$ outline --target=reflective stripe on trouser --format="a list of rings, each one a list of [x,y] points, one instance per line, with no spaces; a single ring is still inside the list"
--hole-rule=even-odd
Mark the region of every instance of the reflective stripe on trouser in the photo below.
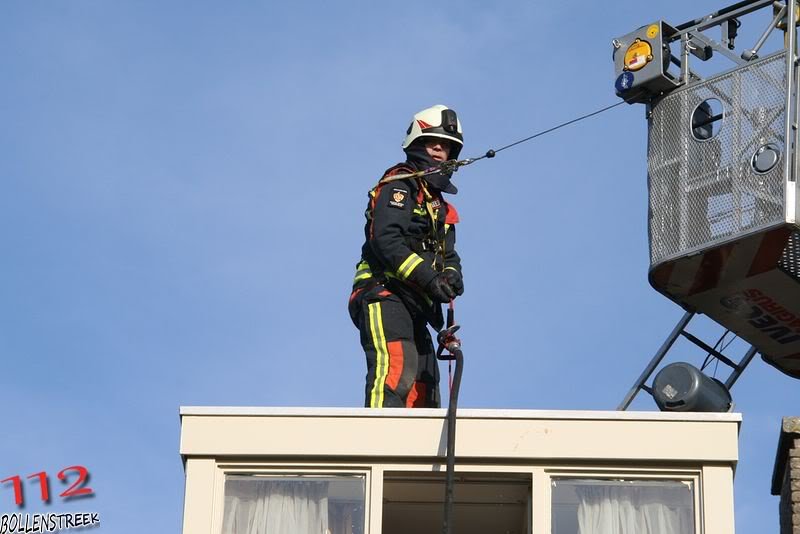
[[[397,296],[379,286],[362,296],[359,321],[362,345],[366,354],[367,370],[365,389],[365,407],[439,407],[438,370],[433,344],[424,319],[414,320],[405,306]]]

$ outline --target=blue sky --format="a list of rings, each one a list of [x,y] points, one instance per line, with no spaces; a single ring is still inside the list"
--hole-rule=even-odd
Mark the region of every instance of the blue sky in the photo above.
[[[615,102],[610,40],[660,18],[676,24],[723,7],[714,1],[508,2],[177,2],[76,0],[56,2],[5,1],[0,8],[0,184],[0,245],[5,253],[0,268],[0,383],[3,392],[0,473],[3,477],[81,464],[90,468],[94,500],[37,507],[35,491],[28,491],[26,511],[99,510],[105,532],[139,533],[143,522],[166,532],[180,529],[183,482],[178,446],[180,405],[359,406],[362,402],[364,358],[345,306],[361,241],[366,193],[386,168],[402,158],[400,143],[412,113],[439,102],[457,109],[465,130],[465,155],[476,155]],[[463,259],[466,291],[456,306],[467,360],[459,406],[474,408],[614,409],[683,311],[648,286],[646,136],[643,106],[624,106],[458,171],[459,251]],[[781,416],[790,414],[800,400],[800,384],[756,360],[734,388],[736,410],[743,413],[736,495],[738,532],[777,530],[777,499],[768,493]],[[0,487],[0,511],[12,511],[9,489]],[[681,345],[682,357],[697,362],[697,353]],[[635,409],[654,409],[650,399],[639,398]],[[714,336],[712,325],[698,323],[698,331]]]

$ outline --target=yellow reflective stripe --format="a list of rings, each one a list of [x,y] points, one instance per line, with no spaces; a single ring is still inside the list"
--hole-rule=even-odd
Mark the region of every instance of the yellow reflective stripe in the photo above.
[[[375,377],[372,390],[371,389],[370,406],[371,408],[380,407],[380,405],[376,405],[376,397],[379,397],[378,389],[380,382],[380,376],[382,360],[379,342],[375,327],[375,308],[381,305],[378,303],[373,303],[368,305],[370,331],[372,336],[372,342],[376,352],[376,364]]]
[[[423,262],[423,258],[419,257],[418,258],[418,259],[413,262],[406,270],[402,275],[403,279],[407,279],[418,265]]]
[[[377,309],[377,324],[379,337],[381,345],[381,349],[383,354],[383,372],[381,378],[379,393],[380,396],[379,401],[379,406],[383,407],[384,399],[385,381],[388,375],[389,367],[389,354],[382,323],[382,310],[380,306]]]
[[[356,267],[356,271],[353,283],[355,283],[361,280],[367,279],[372,277],[371,270],[368,263],[362,260]]]
[[[451,225],[446,223],[444,226],[445,232],[446,233],[448,232]]]
[[[407,279],[413,271],[424,259],[415,253],[412,253],[400,266],[397,272],[399,276],[403,279]]]
[[[459,271],[456,268],[451,266],[447,266],[446,268],[445,266],[445,270],[449,270],[447,269],[453,270],[457,272]]]
[[[368,308],[369,312],[370,328],[373,344],[376,350],[376,373],[370,400],[370,407],[375,408],[383,407],[385,381],[388,374],[389,365],[388,356],[388,348],[386,344],[382,323],[382,315],[380,302],[369,304]]]
[[[403,272],[407,265],[416,258],[420,258],[419,257],[416,253],[411,253],[404,261],[399,267],[397,272],[402,275]]]

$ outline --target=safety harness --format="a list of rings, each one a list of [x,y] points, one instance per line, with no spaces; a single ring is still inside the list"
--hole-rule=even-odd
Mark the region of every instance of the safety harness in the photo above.
[[[370,192],[371,197],[376,198],[380,187],[390,182],[397,181],[399,176],[405,178],[413,178],[418,185],[417,204],[424,202],[425,208],[430,220],[430,226],[427,235],[422,240],[408,239],[406,244],[414,252],[419,253],[432,251],[434,255],[432,268],[440,272],[445,269],[445,243],[444,234],[448,231],[451,224],[457,221],[457,215],[453,218],[450,213],[446,216],[444,232],[440,235],[438,231],[439,210],[445,202],[434,197],[423,178],[425,172],[414,172],[402,163],[388,170],[384,176]],[[455,212],[451,205],[449,211]],[[371,212],[367,217],[372,217]],[[402,171],[406,171],[405,175]]]

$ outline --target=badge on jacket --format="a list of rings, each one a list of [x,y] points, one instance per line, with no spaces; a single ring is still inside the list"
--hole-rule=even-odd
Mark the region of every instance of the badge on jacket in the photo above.
[[[407,191],[402,189],[394,188],[390,199],[388,205],[396,208],[403,209],[405,205],[406,199],[408,195]]]

